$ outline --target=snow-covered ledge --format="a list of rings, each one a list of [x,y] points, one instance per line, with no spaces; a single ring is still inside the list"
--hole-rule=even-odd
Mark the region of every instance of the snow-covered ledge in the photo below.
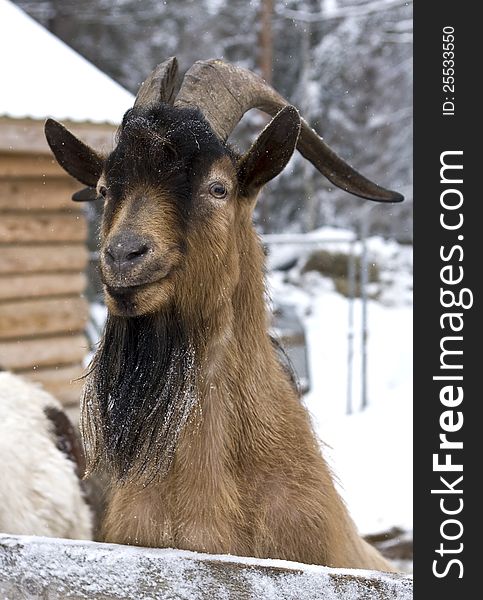
[[[408,600],[412,599],[412,579],[408,576],[358,570],[334,569],[284,561],[209,555],[170,549],[151,549],[81,541],[0,534],[0,597],[13,600],[41,598],[51,600],[70,598],[96,600],[121,599],[152,600],[156,599],[185,600],[209,599],[238,600],[286,599],[303,600]]]

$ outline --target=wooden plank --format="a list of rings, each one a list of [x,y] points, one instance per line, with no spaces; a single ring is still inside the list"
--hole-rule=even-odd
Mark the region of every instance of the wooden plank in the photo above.
[[[56,274],[42,274],[12,275],[0,276],[0,301],[15,299],[58,296],[63,295],[81,295],[85,290],[87,282],[86,274],[82,273]]]
[[[29,119],[10,119],[5,117],[0,119],[0,151],[6,151],[12,153],[29,153],[33,152],[50,156],[51,152],[46,140],[44,132],[44,119],[39,120]],[[99,150],[105,152],[110,150],[114,144],[115,133],[117,129],[116,125],[105,123],[96,124],[92,123],[80,123],[63,120],[62,123],[72,132],[86,143]],[[126,110],[131,107],[126,106]]]
[[[30,371],[22,372],[22,376],[32,381],[38,382],[64,405],[72,405],[79,404],[84,381],[79,379],[84,375],[84,368],[80,365],[59,367],[52,369],[38,369]]]
[[[0,303],[0,339],[10,339],[24,337],[42,336],[48,334],[59,334],[79,332],[83,331],[87,321],[88,311],[88,305],[85,299],[77,297],[62,299],[45,299]]]
[[[86,221],[82,216],[57,213],[41,212],[35,215],[24,214],[20,213],[13,215],[10,213],[1,215],[0,222],[0,243],[43,242],[68,242],[85,241],[87,234],[87,226]]]
[[[92,600],[123,600],[130,597],[139,600],[195,599],[204,598],[234,600],[254,600],[279,598],[285,600],[413,600],[413,579],[410,575],[345,568],[341,569],[279,560],[196,553],[184,550],[149,548],[73,540],[0,534],[0,596],[12,600],[27,598],[47,598],[51,600],[63,600],[67,598],[88,598]],[[435,594],[419,597],[434,598],[439,596]],[[477,591],[465,597],[478,597]]]
[[[16,154],[12,152],[6,153],[1,151],[0,156],[0,177],[20,177],[18,176],[30,177],[66,176],[65,172],[58,164],[51,153],[46,155],[30,154]]]
[[[83,187],[80,183],[75,182],[72,178],[62,177],[30,178],[13,177],[0,179],[0,211],[37,210],[65,210],[76,213],[82,211],[83,203],[77,203],[71,200],[72,194]]]
[[[85,270],[88,260],[88,250],[84,244],[71,244],[47,245],[40,246],[32,245],[25,246],[19,245],[12,245],[4,247],[0,249],[0,275],[15,273],[71,272],[80,272]]]
[[[72,364],[80,364],[90,349],[85,335],[71,335],[69,336],[60,336],[30,340],[24,340],[0,341],[0,365],[8,370],[16,371],[29,370],[37,368],[53,367]]]

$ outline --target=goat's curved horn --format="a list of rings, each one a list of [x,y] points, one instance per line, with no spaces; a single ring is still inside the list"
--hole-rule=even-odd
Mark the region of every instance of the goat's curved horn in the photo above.
[[[225,142],[246,111],[252,108],[257,108],[273,116],[289,103],[261,78],[249,70],[235,66],[220,60],[213,59],[205,61],[198,61],[187,71],[175,101],[175,106],[197,106],[208,121],[216,134]],[[302,124],[301,132],[297,145],[298,151],[335,185],[348,192],[366,199],[388,202],[398,202],[403,200],[403,196],[396,192],[383,188],[363,176],[338,156],[308,124],[305,120],[301,118]]]
[[[134,107],[148,106],[160,101],[172,105],[175,97],[179,82],[178,71],[178,62],[176,57],[171,57],[157,66],[141,85],[135,100]]]

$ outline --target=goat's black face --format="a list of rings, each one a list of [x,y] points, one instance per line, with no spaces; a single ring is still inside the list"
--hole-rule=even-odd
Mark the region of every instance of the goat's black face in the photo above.
[[[125,114],[114,151],[105,159],[56,122],[49,119],[46,124],[46,136],[51,148],[62,167],[104,199],[104,214],[101,232],[100,262],[108,309],[116,315],[136,316],[154,313],[166,307],[182,308],[183,314],[207,316],[207,311],[216,311],[231,295],[237,283],[242,250],[237,237],[251,227],[251,213],[259,189],[283,169],[294,150],[300,129],[300,118],[295,108],[287,106],[272,119],[245,155],[238,157],[218,138],[200,112],[193,108],[179,108],[161,104],[147,108],[134,108]],[[82,193],[76,199],[92,199],[90,192],[85,198]]]
[[[229,150],[219,141],[199,111],[192,109],[175,109],[165,104],[148,109],[133,109],[127,112],[119,132],[117,145],[106,161],[97,188],[105,202],[101,239],[101,270],[109,309],[115,314],[138,315],[152,312],[172,301],[179,292],[181,278],[191,271],[192,253],[207,250],[214,242],[218,247],[226,245],[231,210],[227,205],[236,193],[237,177],[234,158]],[[193,236],[200,237],[200,232],[205,240],[201,249],[193,249]],[[209,286],[208,268],[201,266],[205,273],[205,283]],[[206,258],[209,262],[215,259],[208,254]],[[220,221],[225,225],[220,232]]]

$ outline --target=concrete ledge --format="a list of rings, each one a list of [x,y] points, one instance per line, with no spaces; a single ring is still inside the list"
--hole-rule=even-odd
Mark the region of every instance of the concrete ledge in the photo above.
[[[259,600],[263,599],[286,600],[412,600],[412,578],[408,576],[347,569],[333,569],[284,561],[209,555],[170,549],[152,549],[49,538],[0,535],[0,598],[9,600],[32,599],[58,600],[67,598],[97,600],[125,599],[142,600],[166,599],[175,600]]]

